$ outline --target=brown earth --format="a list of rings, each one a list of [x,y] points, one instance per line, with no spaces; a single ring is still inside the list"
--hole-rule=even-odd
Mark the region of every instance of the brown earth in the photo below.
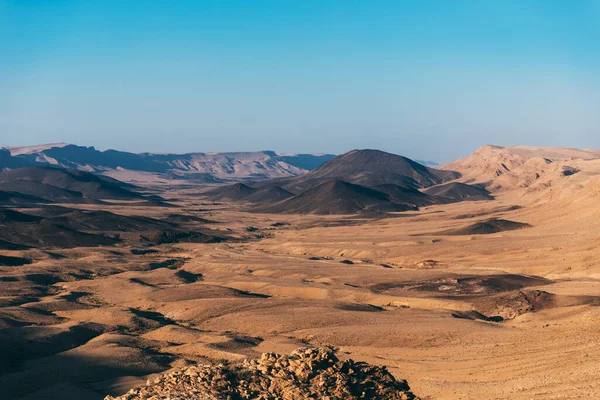
[[[217,230],[236,240],[207,243],[176,243],[140,242],[138,232],[122,232],[119,243],[91,247],[2,249],[0,256],[28,259],[31,264],[0,266],[0,386],[6,399],[74,398],[101,399],[106,395],[119,396],[163,375],[199,365],[238,364],[272,352],[283,354],[304,346],[339,348],[338,358],[385,366],[398,381],[407,380],[411,391],[421,398],[444,399],[599,398],[600,333],[596,326],[600,315],[600,257],[599,182],[600,164],[597,160],[580,158],[558,161],[580,171],[566,175],[563,168],[546,172],[533,184],[494,191],[495,200],[426,206],[422,209],[372,218],[361,215],[280,215],[242,212],[240,204],[207,202],[196,196],[197,189],[165,191],[164,198],[173,198],[177,208],[127,203],[77,205],[77,210],[101,210],[130,217],[141,216],[167,222],[174,215],[186,224],[186,231]],[[447,235],[452,231],[494,219],[531,225],[527,228],[486,234]]]

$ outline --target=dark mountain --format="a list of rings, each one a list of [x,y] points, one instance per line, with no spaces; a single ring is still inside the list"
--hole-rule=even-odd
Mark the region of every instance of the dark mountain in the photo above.
[[[217,201],[224,200],[241,200],[253,194],[259,190],[242,183],[238,183],[231,185],[224,186],[202,193],[210,198],[209,199]]]
[[[244,197],[242,200],[255,203],[268,203],[277,202],[294,196],[294,194],[284,189],[279,186],[275,185],[261,190],[258,190],[248,196]]]
[[[490,200],[494,199],[486,189],[480,185],[471,185],[455,182],[454,182],[432,187],[424,190],[423,192],[428,195],[437,197],[442,201],[453,202],[457,202],[469,200]]]
[[[377,150],[354,150],[329,161],[302,177],[309,179],[336,178],[357,184],[373,186],[384,184],[405,184],[407,177],[419,187],[428,187],[458,178],[459,174],[454,172],[437,170],[429,168],[407,158]]]
[[[330,160],[313,170],[299,177],[284,178],[265,183],[264,185],[278,184],[287,190],[298,192],[314,186],[319,183],[333,179],[337,179],[356,184],[371,187],[387,184],[392,184],[414,189],[428,187],[443,183],[461,177],[457,172],[445,171],[429,168],[407,158],[377,150],[353,150]]]
[[[0,172],[0,190],[4,192],[11,192],[55,202],[84,202],[104,199],[121,200],[140,200],[145,198],[143,195],[132,190],[133,186],[118,181],[111,178],[98,176],[87,172],[75,170],[69,170],[47,167],[27,167]]]
[[[387,194],[367,187],[339,180],[330,180],[290,198],[274,204],[260,205],[250,209],[255,212],[274,213],[297,213],[302,214],[306,213],[325,214],[353,214],[361,212],[385,212],[404,211],[417,208],[416,207],[394,202]]]
[[[421,192],[419,188],[430,187],[460,177],[458,173],[429,168],[404,157],[376,150],[354,150],[326,162],[312,171],[300,176],[275,179],[219,188],[205,194],[216,200],[243,200],[257,204],[248,210],[259,212],[342,214],[375,211],[397,211],[414,210],[421,206],[447,202],[451,200],[434,197]]]
[[[276,179],[247,185],[261,192],[273,187],[280,187],[288,192],[299,194],[274,204],[261,202],[257,193],[254,198],[249,198],[249,194],[245,195],[245,200],[252,200],[257,204],[249,211],[266,212],[339,214],[374,211],[398,211],[413,210],[419,207],[449,201],[445,199],[441,200],[420,191],[420,188],[430,187],[460,177],[458,173],[429,168],[404,157],[376,150],[354,150],[326,162],[312,171],[300,176]]]

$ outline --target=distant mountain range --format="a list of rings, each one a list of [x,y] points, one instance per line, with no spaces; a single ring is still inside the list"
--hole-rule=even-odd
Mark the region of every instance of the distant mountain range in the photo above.
[[[140,173],[149,173],[168,179],[183,179],[206,183],[220,183],[230,181],[266,179],[300,175],[335,157],[331,154],[278,154],[272,151],[217,153],[160,154],[152,153],[132,153],[115,150],[98,151],[94,148],[62,143],[23,147],[0,148],[0,170],[19,168],[30,166],[51,166],[79,170],[112,176],[125,181],[136,181]]]
[[[299,176],[222,186],[202,193],[213,201],[238,201],[248,203],[247,211],[263,213],[370,214],[415,210],[423,206],[473,200],[489,200],[494,198],[480,185],[474,186],[469,184],[452,182],[462,177],[458,172],[430,168],[405,157],[376,150],[354,150],[329,160],[313,170]]]
[[[0,206],[10,206],[65,203],[101,203],[106,200],[115,201],[129,201],[166,205],[160,197],[142,193],[142,188],[114,178],[115,174],[132,177],[136,173],[151,176],[154,181],[159,177],[168,182],[184,179],[193,184],[221,184],[200,194],[213,201],[237,201],[246,203],[246,211],[270,213],[373,214],[413,210],[429,205],[472,200],[489,200],[493,198],[483,185],[470,185],[465,182],[456,182],[463,176],[458,172],[431,168],[405,157],[377,150],[354,150],[338,156],[328,155],[285,155],[268,151],[245,153],[136,154],[113,150],[99,151],[94,148],[63,144],[53,144],[40,146],[2,149],[0,153]]]

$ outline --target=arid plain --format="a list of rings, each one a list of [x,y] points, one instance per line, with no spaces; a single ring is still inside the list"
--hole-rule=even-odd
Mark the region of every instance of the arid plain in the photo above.
[[[118,243],[91,247],[4,249],[0,254],[31,261],[19,266],[0,266],[2,372],[0,386],[12,398],[102,398],[104,394],[119,395],[145,382],[148,376],[198,362],[240,361],[267,352],[287,353],[301,346],[336,346],[340,356],[386,366],[397,379],[407,379],[412,391],[422,399],[552,399],[600,397],[600,330],[600,248],[600,152],[566,149],[503,148],[487,146],[470,157],[443,167],[461,174],[454,182],[485,185],[491,199],[426,205],[413,210],[333,215],[263,212],[242,200],[214,199],[215,185],[177,185],[149,180],[144,183],[149,193],[162,196],[166,203],[142,204],[137,200],[69,205],[71,209],[108,212],[174,223],[218,240],[160,242],[123,229]],[[35,216],[36,207],[17,210]]]

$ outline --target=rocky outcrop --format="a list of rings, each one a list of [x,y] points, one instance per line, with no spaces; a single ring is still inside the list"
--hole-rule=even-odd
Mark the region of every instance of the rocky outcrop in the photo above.
[[[190,366],[180,370],[166,374],[147,382],[146,386],[131,390],[125,395],[115,398],[109,396],[104,400],[173,399],[221,400],[256,399],[270,400],[339,399],[374,399],[407,400],[416,398],[405,381],[397,381],[385,368],[351,360],[338,360],[332,347],[322,348],[301,348],[288,355],[265,353],[257,360],[247,360],[240,364],[211,366],[207,365]]]

